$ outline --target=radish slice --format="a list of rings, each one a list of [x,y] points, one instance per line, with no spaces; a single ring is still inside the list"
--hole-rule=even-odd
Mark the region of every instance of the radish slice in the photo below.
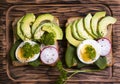
[[[48,47],[44,47],[41,52],[40,58],[43,63],[46,64],[50,65],[55,63],[58,59],[58,52],[56,48],[52,46],[46,46]]]
[[[109,54],[111,50],[111,43],[109,39],[105,38],[102,38],[98,40],[99,45],[100,43],[101,49],[101,56],[105,56]]]

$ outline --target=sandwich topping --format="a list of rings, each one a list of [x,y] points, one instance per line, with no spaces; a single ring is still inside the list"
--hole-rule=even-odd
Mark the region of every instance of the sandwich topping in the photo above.
[[[36,43],[32,41],[24,41],[26,42],[22,42],[18,47],[16,50],[16,57],[19,61],[23,63],[26,62],[30,62],[35,60],[39,57],[40,51],[40,46]]]
[[[65,33],[66,33],[66,38],[69,44],[69,47],[67,48],[66,53],[67,53],[65,57],[67,67],[69,68],[74,67],[82,67],[86,66],[84,64],[94,64],[99,68],[101,69],[102,64],[105,69],[109,64],[108,65],[107,62],[105,62],[104,66],[102,63],[103,62],[106,60],[107,61],[107,56],[111,54],[111,38],[109,38],[108,39],[108,34],[111,37],[111,33],[110,28],[108,28],[109,25],[114,24],[116,23],[117,19],[111,16],[107,16],[105,11],[100,11],[102,12],[97,12],[92,16],[91,12],[90,14],[89,12],[85,17],[79,18],[74,18],[74,20],[70,20],[73,18],[68,19],[68,21]],[[73,61],[69,62],[68,57],[68,55],[67,57],[68,52],[67,50],[71,50],[69,48],[73,47],[72,46],[76,47],[72,49],[75,49],[71,51],[76,51],[77,49],[77,57],[76,54],[72,54],[72,55],[70,59]],[[77,62],[79,58],[79,62],[77,64]],[[74,62],[73,60],[74,58]],[[103,67],[102,68],[103,70]]]
[[[96,52],[94,48],[90,45],[86,44],[88,45],[86,45],[81,49],[80,54],[82,55],[82,59],[87,62],[94,60],[95,56],[96,56]]]
[[[58,52],[56,48],[52,46],[47,46],[49,47],[44,47],[46,48],[42,49],[40,57],[41,61],[45,64],[49,64],[48,65],[55,63],[58,59],[59,57],[58,56]]]
[[[18,61],[22,63],[27,63],[32,65],[33,66],[39,66],[40,62],[44,64],[52,66],[52,65],[56,65],[62,74],[62,76],[60,76],[61,80],[59,81],[63,81],[67,79],[67,73],[64,69],[62,65],[62,60],[59,59],[59,56],[58,45],[56,45],[58,40],[63,40],[63,32],[59,25],[59,22],[57,18],[51,14],[42,14],[37,17],[32,13],[27,13],[19,19],[16,25],[17,25],[15,33],[17,38],[16,39],[16,43],[19,39],[21,43],[17,44],[17,43],[13,45],[13,48],[11,48],[11,58],[15,60],[12,61]],[[117,21],[117,19],[111,16],[106,16],[106,11],[101,11],[103,12],[97,12],[92,16],[91,12],[85,17],[79,18],[73,21],[67,21],[70,23],[66,23],[67,25],[65,32],[65,36],[68,42],[67,50],[66,51],[65,58],[66,66],[69,68],[75,67],[74,68],[80,69],[89,65],[94,65],[100,69],[105,69],[107,66],[107,56],[111,51],[111,43],[109,39],[105,38],[109,32],[107,26],[113,24]],[[41,46],[44,45],[44,48]]]
[[[99,43],[97,41],[88,39],[89,40],[85,40],[78,46],[77,51],[77,55],[80,61],[86,64],[91,64],[97,60],[100,56],[100,51],[101,51]]]
[[[16,51],[14,48],[15,55],[12,55],[12,57],[16,57],[16,61],[18,61],[22,63],[26,63],[31,64],[30,62],[32,62],[32,64],[36,64],[35,67],[36,66],[37,66],[38,59],[39,61],[39,62],[43,62],[45,64],[49,64],[53,63],[52,64],[56,62],[58,58],[58,50],[57,52],[56,48],[51,47],[49,48],[44,48],[46,49],[42,50],[42,52],[40,51],[41,45],[45,45],[45,47],[47,47],[51,45],[53,45],[57,46],[56,44],[57,40],[62,40],[63,38],[63,34],[62,30],[59,26],[59,24],[58,19],[54,19],[57,18],[51,14],[42,14],[38,15],[37,19],[36,16],[32,13],[28,13],[26,14],[19,19],[17,23],[17,28],[15,32],[16,33],[18,38],[15,39],[18,40],[22,40],[22,42],[18,45],[17,46]],[[39,59],[37,58],[41,58]],[[47,50],[49,51],[46,51]],[[48,61],[45,61],[46,60]]]

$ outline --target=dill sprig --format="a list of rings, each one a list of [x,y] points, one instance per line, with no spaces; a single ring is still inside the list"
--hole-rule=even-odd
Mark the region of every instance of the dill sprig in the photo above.
[[[71,78],[73,76],[78,73],[88,72],[92,72],[101,71],[100,69],[91,69],[79,70],[69,71],[65,70],[63,66],[61,61],[59,60],[56,65],[57,69],[59,70],[60,74],[56,82],[54,83],[57,84],[66,84],[67,80]],[[68,73],[72,73],[69,75],[68,77]]]
[[[61,61],[59,60],[56,65],[56,66],[60,73],[60,75],[55,83],[56,84],[64,84],[65,80],[67,80],[67,73],[68,75],[67,71],[64,70],[63,66]]]

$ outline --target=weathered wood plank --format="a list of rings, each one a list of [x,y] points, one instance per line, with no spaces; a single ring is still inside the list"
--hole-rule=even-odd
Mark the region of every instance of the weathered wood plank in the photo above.
[[[99,0],[95,1],[97,0],[81,0],[83,1],[79,0],[57,0],[59,1],[54,0],[50,1],[52,0],[45,0],[47,1],[41,0],[28,0],[30,1],[22,0],[1,0],[1,3],[10,3],[14,4],[12,3],[17,4],[24,4],[37,3],[37,4],[40,3],[100,3],[104,4],[102,3],[111,5],[118,4],[120,3],[118,0],[108,0],[110,1],[101,0],[97,1]]]

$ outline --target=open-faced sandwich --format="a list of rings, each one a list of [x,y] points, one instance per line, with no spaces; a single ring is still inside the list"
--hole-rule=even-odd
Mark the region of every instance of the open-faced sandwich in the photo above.
[[[68,79],[78,72],[84,72],[88,70],[83,71],[79,71],[84,69],[80,69],[82,68],[90,66],[98,68],[100,70],[104,69],[109,66],[112,66],[113,62],[112,61],[112,38],[111,40],[112,34],[112,28],[109,24],[113,24],[116,22],[116,18],[115,18],[111,16],[107,16],[105,11],[101,11],[103,12],[96,12],[92,17],[92,14],[90,13],[84,17],[72,17],[67,20],[65,34],[68,44],[65,56],[65,61],[67,68],[63,66],[62,62],[59,58],[59,52],[58,50],[59,46],[57,41],[63,39],[63,34],[62,30],[59,25],[59,19],[54,16],[50,14],[42,14],[37,17],[32,13],[28,13],[22,17],[14,21],[13,25],[14,39],[14,43],[11,49],[10,50],[10,54],[13,66],[20,66],[27,65],[38,66],[42,64],[53,66],[55,65],[58,69],[59,70],[61,75],[60,74],[59,78],[55,84],[62,84]],[[68,77],[68,69],[72,69],[74,73]]]
[[[50,14],[44,14],[38,15],[37,19],[36,16],[32,13],[28,13],[26,14],[18,20],[18,19],[13,23],[14,39],[15,42],[10,51],[10,55],[12,59],[12,64],[15,66],[20,66],[27,65],[38,66],[42,63],[46,64],[47,65],[53,65],[57,62],[59,58],[58,47],[57,41],[60,40],[62,40],[63,36],[63,34],[62,30],[59,26],[59,22],[58,18]]]
[[[68,68],[74,67],[79,69],[80,68],[87,66],[89,66],[94,65],[100,69],[104,69],[108,66],[112,66],[113,62],[112,61],[112,39],[111,41],[112,33],[112,26],[111,28],[110,24],[114,24],[116,22],[116,18],[115,18],[111,16],[107,16],[105,11],[101,11],[103,12],[97,12],[92,16],[91,12],[84,17],[75,17],[69,18],[66,24],[66,38],[69,44],[67,48],[66,54],[65,57],[66,64]]]

